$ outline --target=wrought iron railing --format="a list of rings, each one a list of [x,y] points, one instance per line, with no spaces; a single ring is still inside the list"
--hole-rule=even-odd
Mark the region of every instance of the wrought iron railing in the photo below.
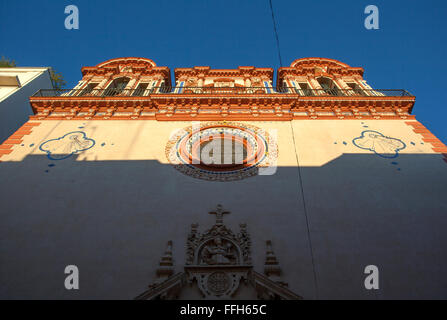
[[[290,94],[307,97],[318,96],[346,97],[353,96],[376,97],[392,96],[397,97],[414,96],[407,91],[402,89],[300,89],[293,87],[281,87],[277,88],[273,87],[154,87],[149,89],[119,89],[115,88],[101,89],[42,89],[36,92],[32,97],[141,97],[162,94],[180,94],[184,95],[193,94],[226,94],[230,95],[241,94]]]

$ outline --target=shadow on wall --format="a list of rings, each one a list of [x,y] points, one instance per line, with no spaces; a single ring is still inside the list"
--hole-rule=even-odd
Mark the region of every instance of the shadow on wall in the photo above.
[[[174,238],[174,250],[180,255],[176,263],[181,266],[184,255],[186,236],[191,223],[203,222],[209,210],[219,203],[234,213],[228,217],[229,223],[247,222],[255,248],[266,239],[272,239],[291,289],[308,299],[373,298],[447,298],[447,233],[447,165],[439,154],[403,154],[393,160],[365,154],[346,154],[321,167],[278,167],[274,175],[253,177],[231,182],[212,182],[189,177],[168,165],[153,161],[76,161],[76,156],[55,162],[44,156],[29,156],[20,162],[0,162],[0,208],[1,298],[134,298],[151,282],[166,241]],[[72,263],[83,269],[83,290],[71,293],[63,288],[64,267]],[[373,294],[362,287],[364,266],[376,264],[381,271],[381,289]],[[253,253],[254,262],[261,268],[266,254],[264,248]]]

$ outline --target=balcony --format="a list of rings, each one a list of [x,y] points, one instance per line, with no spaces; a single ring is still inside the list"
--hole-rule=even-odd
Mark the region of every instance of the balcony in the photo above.
[[[414,118],[411,113],[416,98],[404,89],[299,89],[288,87],[156,87],[148,89],[89,89],[39,90],[29,99],[34,113],[33,119],[140,119],[192,121],[207,120],[284,121],[295,119],[409,119]]]
[[[52,89],[42,89],[36,92],[32,97],[65,97],[69,98],[82,97],[93,97],[97,98],[118,97],[148,97],[154,95],[249,95],[269,95],[273,94],[284,95],[292,95],[302,97],[413,97],[408,91],[401,89],[299,89],[292,87],[282,87],[278,88],[270,87],[154,87],[149,89],[118,89],[114,88],[104,89],[94,89],[90,90],[82,89],[64,89],[60,90]]]

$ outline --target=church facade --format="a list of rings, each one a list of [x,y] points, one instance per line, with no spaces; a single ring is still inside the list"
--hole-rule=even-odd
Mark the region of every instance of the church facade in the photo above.
[[[270,68],[242,67],[224,70],[199,67],[175,69],[173,86],[169,68],[157,66],[151,59],[129,57],[108,60],[93,67],[82,67],[82,78],[75,88],[67,90],[40,90],[29,99],[33,113],[28,122],[0,146],[1,276],[0,298],[131,299],[390,299],[447,298],[447,234],[447,147],[419,122],[412,112],[416,98],[406,90],[380,90],[371,87],[363,78],[364,70],[332,59],[306,58],[296,60],[288,67],[280,68],[273,83],[274,70]],[[64,270],[70,264],[79,269],[79,290],[66,290]],[[365,288],[365,267],[375,265],[379,273],[379,288]]]

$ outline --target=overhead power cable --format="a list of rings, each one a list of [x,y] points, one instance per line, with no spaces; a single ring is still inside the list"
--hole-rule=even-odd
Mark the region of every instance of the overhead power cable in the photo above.
[[[272,4],[272,0],[269,0],[270,7],[272,18],[273,25],[274,31],[275,36],[276,40],[278,54],[280,65],[281,68],[283,66],[282,61],[279,38],[277,30],[276,22],[275,18]]]

